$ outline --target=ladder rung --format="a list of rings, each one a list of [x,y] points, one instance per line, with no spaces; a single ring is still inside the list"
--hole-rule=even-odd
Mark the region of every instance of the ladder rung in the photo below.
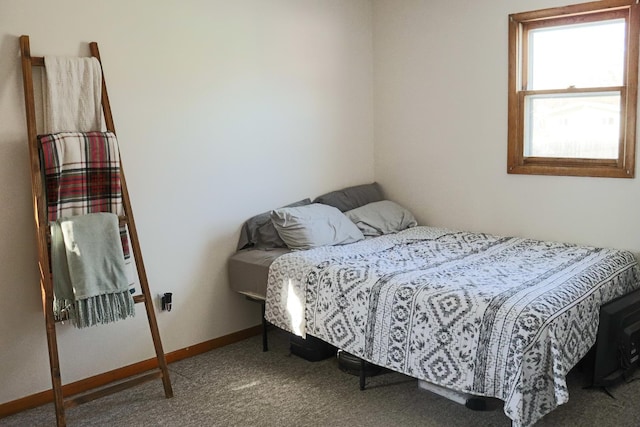
[[[128,225],[128,217],[124,215],[122,216],[118,216],[118,221],[120,226],[124,225]],[[45,232],[48,240],[50,243],[51,229],[50,227],[45,227]]]
[[[162,372],[158,370],[123,382],[75,397],[64,400],[64,408],[71,408],[79,405],[126,389],[163,376]]]

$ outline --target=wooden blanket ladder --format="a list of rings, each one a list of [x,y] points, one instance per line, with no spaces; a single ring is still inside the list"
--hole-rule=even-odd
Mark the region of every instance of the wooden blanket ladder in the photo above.
[[[48,248],[48,240],[50,236],[46,201],[39,154],[36,120],[36,113],[32,67],[44,67],[44,57],[31,57],[28,35],[22,35],[19,40],[20,44],[24,90],[32,187],[32,196],[37,239],[41,290],[50,364],[50,368],[57,425],[66,426],[65,409],[117,392],[153,379],[161,378],[166,398],[174,396],[152,302],[152,297],[149,288],[123,170],[121,169],[121,187],[124,215],[120,217],[120,224],[127,225],[142,294],[132,296],[136,303],[144,303],[157,359],[157,368],[145,374],[137,376],[132,375],[125,381],[66,398],[63,393],[63,386],[61,380],[55,322],[53,308],[54,297]],[[103,74],[101,103],[107,130],[116,133]],[[91,56],[101,62],[97,43],[93,42],[89,44]]]

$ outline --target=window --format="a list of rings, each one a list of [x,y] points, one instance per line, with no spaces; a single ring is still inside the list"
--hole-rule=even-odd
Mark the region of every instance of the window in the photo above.
[[[635,153],[640,11],[634,0],[603,0],[584,4],[513,14],[509,18],[509,64],[508,173],[634,178],[635,172]]]

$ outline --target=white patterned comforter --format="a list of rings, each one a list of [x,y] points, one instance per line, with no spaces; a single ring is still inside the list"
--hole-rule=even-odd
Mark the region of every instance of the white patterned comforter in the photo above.
[[[529,426],[569,398],[564,376],[586,353],[596,340],[599,306],[640,286],[640,272],[634,256],[629,252],[517,238],[511,238],[426,227],[416,227],[402,232],[352,244],[290,253],[277,258],[270,269],[267,293],[266,319],[276,325],[299,335],[311,334],[375,364],[461,392],[502,399],[505,403],[504,410],[515,426]]]

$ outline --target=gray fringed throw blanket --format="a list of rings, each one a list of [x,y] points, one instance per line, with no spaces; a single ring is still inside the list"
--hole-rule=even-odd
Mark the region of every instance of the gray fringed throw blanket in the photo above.
[[[63,319],[65,312],[76,327],[84,327],[113,322],[135,314],[134,302],[130,292],[127,278],[117,215],[109,213],[96,213],[63,218],[51,223],[51,261],[55,299],[54,313]]]

